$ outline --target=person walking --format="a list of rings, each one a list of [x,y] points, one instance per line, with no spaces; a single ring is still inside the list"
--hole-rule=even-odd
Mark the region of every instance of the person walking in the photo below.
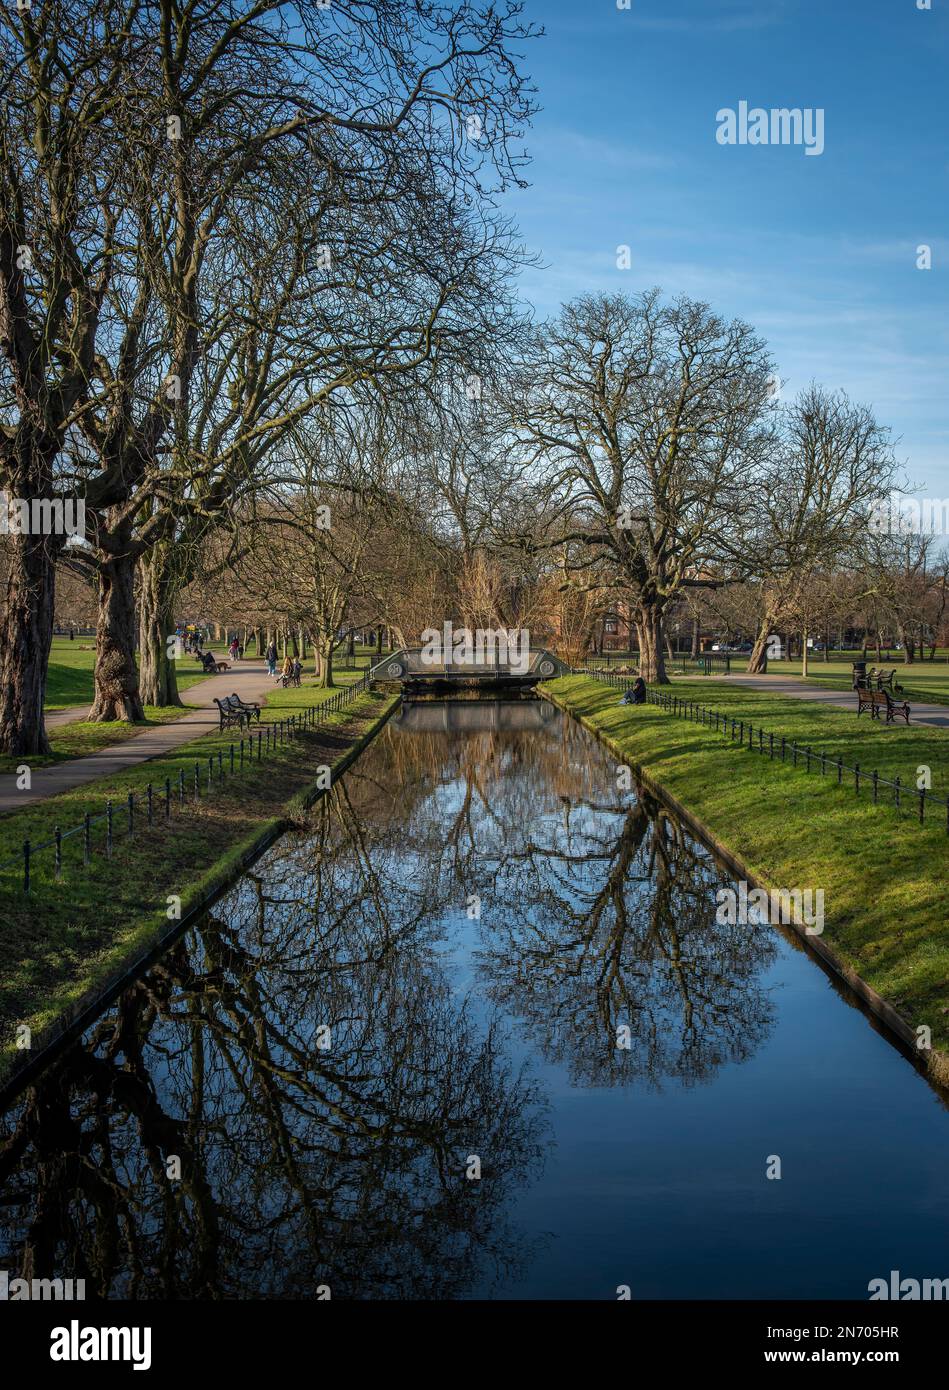
[[[266,657],[268,672],[269,676],[276,676],[276,669],[278,653],[275,643],[271,641],[266,650]]]

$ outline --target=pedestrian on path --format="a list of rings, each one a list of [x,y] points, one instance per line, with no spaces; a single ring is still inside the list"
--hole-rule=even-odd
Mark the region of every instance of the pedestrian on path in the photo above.
[[[276,676],[277,650],[275,643],[271,641],[266,650],[266,657],[268,672],[269,676]]]

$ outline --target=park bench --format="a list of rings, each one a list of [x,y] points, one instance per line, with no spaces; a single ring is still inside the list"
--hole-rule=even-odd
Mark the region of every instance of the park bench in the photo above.
[[[888,690],[892,693],[902,693],[902,686],[895,682],[896,672],[895,668],[888,671],[871,667],[868,673],[868,684],[879,690]]]
[[[242,728],[246,723],[249,727],[250,715],[239,700],[235,702],[236,697],[226,697],[222,700],[215,696],[214,701],[219,710],[219,727],[221,731],[231,727]]]
[[[247,716],[249,723],[256,719],[259,724],[261,713],[261,708],[259,704],[255,702],[244,702],[233,692],[228,698],[228,702],[232,708],[238,708],[244,711]]]
[[[879,718],[881,710],[885,712],[885,723],[895,722],[896,715],[901,715],[908,726],[910,711],[910,706],[905,702],[898,704],[894,701],[886,689],[872,689],[868,687],[858,687],[857,691],[858,699],[857,716],[865,709],[869,710],[871,718]]]

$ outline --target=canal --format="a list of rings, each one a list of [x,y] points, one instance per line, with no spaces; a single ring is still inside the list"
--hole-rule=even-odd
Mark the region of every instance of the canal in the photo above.
[[[941,1277],[949,1272],[948,1115],[942,1098],[801,947],[776,927],[718,923],[716,892],[730,876],[668,811],[642,790],[624,790],[609,752],[552,706],[540,700],[406,706],[312,812],[305,828],[284,837],[0,1118],[0,1269],[35,1277],[85,1277],[90,1294],[140,1298],[384,1298],[596,1298],[730,1298],[865,1298],[873,1277]]]

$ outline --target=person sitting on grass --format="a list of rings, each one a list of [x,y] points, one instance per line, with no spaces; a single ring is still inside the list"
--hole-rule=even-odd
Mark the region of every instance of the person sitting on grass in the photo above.
[[[622,704],[642,705],[646,703],[646,686],[643,679],[640,675],[636,680],[631,690],[627,690],[622,699]]]

